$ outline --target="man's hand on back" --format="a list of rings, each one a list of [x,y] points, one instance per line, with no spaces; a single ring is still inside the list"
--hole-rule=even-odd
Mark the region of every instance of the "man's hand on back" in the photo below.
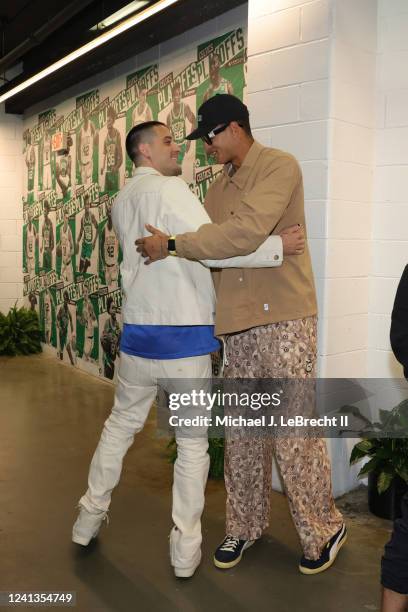
[[[283,256],[295,255],[299,255],[303,254],[305,247],[305,238],[304,229],[301,225],[297,224],[297,225],[290,226],[282,230],[280,235],[282,239],[283,247]]]
[[[165,258],[169,255],[167,247],[170,236],[167,235],[158,229],[146,223],[146,229],[153,235],[151,236],[137,239],[135,242],[137,248],[137,252],[141,253],[142,257],[147,258],[144,265],[148,265],[151,263]]]

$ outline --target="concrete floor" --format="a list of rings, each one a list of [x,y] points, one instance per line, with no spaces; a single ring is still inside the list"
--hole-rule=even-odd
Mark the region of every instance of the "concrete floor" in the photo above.
[[[389,537],[391,524],[367,515],[365,491],[346,496],[338,502],[348,515],[349,540],[331,570],[313,577],[302,576],[297,569],[300,550],[284,496],[273,493],[271,526],[263,538],[246,553],[242,563],[230,571],[217,570],[212,563],[212,553],[224,533],[224,491],[222,482],[209,482],[203,524],[203,562],[192,581],[179,581],[174,578],[168,560],[168,533],[171,527],[170,506],[171,467],[166,460],[166,441],[156,437],[153,417],[127,455],[122,479],[114,494],[109,526],[102,529],[99,537],[87,550],[76,546],[69,541],[78,499],[85,489],[88,466],[113,398],[113,387],[42,355],[24,358],[0,358],[1,401],[0,406],[0,590],[77,591],[76,610],[83,612],[104,611],[222,611],[275,610],[279,612],[359,612],[379,610],[379,564],[383,546]]]

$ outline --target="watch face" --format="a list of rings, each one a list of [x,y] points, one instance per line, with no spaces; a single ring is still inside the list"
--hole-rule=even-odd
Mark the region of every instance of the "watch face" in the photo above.
[[[168,238],[168,251],[171,252],[176,250],[175,241],[175,239],[174,238],[170,238],[169,240]]]

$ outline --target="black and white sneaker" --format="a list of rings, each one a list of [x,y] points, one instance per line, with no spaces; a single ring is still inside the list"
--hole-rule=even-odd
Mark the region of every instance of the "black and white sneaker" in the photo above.
[[[244,540],[236,538],[230,535],[227,535],[214,554],[214,563],[216,567],[224,569],[232,568],[240,562],[244,551],[252,545],[256,540]]]
[[[320,556],[317,560],[313,560],[307,559],[304,555],[302,558],[299,565],[299,569],[301,573],[309,575],[316,574],[324,571],[330,567],[334,562],[340,549],[347,540],[347,531],[344,523],[341,528],[329,541],[325,546]]]

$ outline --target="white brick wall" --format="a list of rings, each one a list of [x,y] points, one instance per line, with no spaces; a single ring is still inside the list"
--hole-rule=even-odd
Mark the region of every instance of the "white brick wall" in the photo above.
[[[368,89],[360,83],[354,83],[344,82],[337,80],[331,80],[331,104],[330,113],[333,118],[349,122],[353,124],[374,127],[376,120],[376,106],[372,98],[372,88]]]
[[[389,127],[408,126],[408,90],[402,90],[398,91],[389,91],[386,96],[383,96],[385,110],[385,122],[381,127],[385,127],[385,123]],[[386,106],[385,104],[386,99]]]
[[[296,8],[291,10],[287,10],[260,17],[253,20],[253,27],[256,31],[256,37],[251,43],[251,53],[255,55],[289,46],[298,44],[300,41],[300,9]]]
[[[353,55],[346,53],[347,58],[354,60],[359,57],[355,52],[358,49],[370,53],[376,52],[377,44],[377,0],[335,0],[334,4],[335,22],[333,30],[333,38],[340,40],[348,46],[353,47]],[[375,68],[370,59],[368,59],[370,73]],[[357,72],[353,71],[353,78]]]
[[[379,73],[379,84],[381,89],[388,92],[393,90],[404,89],[408,89],[408,74],[405,68],[408,60],[408,51],[402,51],[394,52],[386,50],[378,57],[379,65],[378,71]],[[381,29],[381,18],[379,26]]]
[[[373,244],[372,248],[370,300],[369,344],[370,348],[369,376],[402,376],[401,368],[394,358],[390,349],[389,338],[390,316],[397,286],[404,267],[408,262],[408,193],[407,189],[408,169],[408,150],[406,142],[408,137],[408,80],[406,68],[408,57],[408,40],[406,34],[408,26],[408,3],[404,0],[379,0],[378,23],[379,47],[377,78],[377,119],[376,142],[376,164],[374,185]]]
[[[347,315],[333,316],[323,320],[323,324],[327,327],[327,336],[325,346],[326,355],[337,355],[360,350],[363,347],[368,345],[368,313]]]
[[[326,118],[328,117],[329,105],[329,89],[327,79],[316,81],[304,83],[300,86],[300,103],[299,116],[300,120],[314,120]]]
[[[327,159],[327,121],[317,121],[315,122],[303,122],[292,125],[287,125],[272,127],[271,132],[272,141],[277,148],[289,151],[300,161],[307,161]]]
[[[278,50],[270,55],[270,71],[269,86],[276,87],[298,83],[302,83],[327,78],[329,71],[329,64],[328,43],[326,39],[321,41],[313,42],[297,45],[291,48]]]
[[[367,164],[359,164],[351,162],[337,161],[333,160],[331,164],[330,191],[331,198],[339,200],[350,200],[356,202],[371,202],[372,196],[372,183],[373,167]],[[350,139],[349,146],[353,147],[353,141]],[[350,222],[352,225],[353,221],[351,218]],[[336,156],[335,151],[332,156]]]
[[[391,128],[386,119],[385,128],[378,131],[377,140],[377,162],[379,166],[395,165],[399,164],[408,165],[408,125],[403,126],[396,128],[392,127]]]
[[[265,91],[260,91],[248,94],[248,101],[251,111],[251,123],[254,128],[258,128],[289,123],[298,121],[299,115],[299,107],[300,87],[288,87]]]
[[[306,42],[326,38],[330,32],[330,25],[329,0],[323,0],[304,5],[301,9],[301,41]]]
[[[310,161],[302,162],[301,164],[303,175],[305,194],[305,199],[325,199],[327,196],[327,184],[328,164],[327,160],[323,160],[319,161]]]
[[[327,266],[327,278],[339,278],[337,277],[347,278],[368,277],[370,268],[370,262],[369,241],[353,240],[330,240],[328,245]],[[327,310],[324,314],[331,317],[331,312]]]
[[[370,282],[369,297],[369,312],[374,314],[376,313],[385,314],[389,317],[392,310],[394,300],[399,280],[399,277],[379,277],[374,278],[374,282]]]
[[[369,323],[368,311],[372,244],[371,239],[376,97],[375,92],[377,23],[376,0],[331,0],[332,17],[331,54],[330,68],[329,151],[327,222],[327,250],[324,321],[322,325],[321,362],[320,371],[324,376],[343,377],[365,377],[368,371]]]
[[[313,0],[250,0],[248,4],[248,9],[249,21],[251,22],[258,17],[275,13],[280,11],[284,11],[297,6],[305,5],[311,2]]]
[[[330,216],[330,223],[327,229],[327,238],[341,240],[370,240],[371,236],[372,217],[372,211],[371,204],[346,201],[342,200],[332,200],[329,202]]]
[[[379,17],[394,15],[402,15],[408,13],[408,5],[406,0],[378,0],[378,9]]]
[[[326,299],[326,311],[331,313],[331,317],[345,317],[351,314],[368,314],[369,292],[369,279],[366,277],[347,277],[345,278],[339,277],[327,279],[325,299]]]
[[[22,298],[22,153],[22,118],[18,116],[6,115],[3,107],[0,106],[0,311],[7,312],[11,306]]]
[[[408,14],[401,13],[384,17],[381,21],[380,27],[381,37],[380,35],[381,44],[380,51],[408,51],[408,40],[407,36],[408,24]]]
[[[332,131],[332,151],[333,159],[340,161],[366,165],[368,159],[370,159],[373,153],[374,139],[374,132],[372,128],[366,127],[345,121],[338,120],[333,122]],[[351,148],[350,143],[354,143]]]
[[[325,214],[326,202],[323,200],[305,200],[305,209],[308,222],[308,235],[310,239],[324,239],[326,231],[325,220]]]

